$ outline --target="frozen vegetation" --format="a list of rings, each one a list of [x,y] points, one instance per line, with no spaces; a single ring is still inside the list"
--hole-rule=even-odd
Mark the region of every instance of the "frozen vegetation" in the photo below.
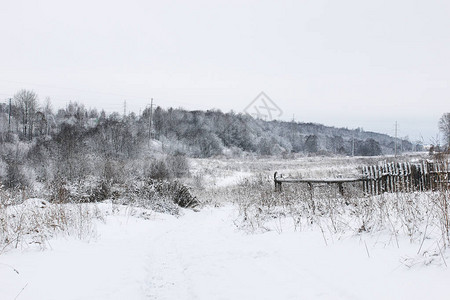
[[[55,113],[50,104],[40,105],[35,94],[29,91],[19,91],[11,105],[0,104],[0,299],[380,299],[448,299],[450,225],[448,188],[423,192],[364,195],[360,183],[345,183],[341,190],[332,185],[318,185],[313,190],[305,184],[284,185],[281,192],[275,192],[273,178],[275,171],[297,178],[332,178],[361,176],[363,166],[395,161],[439,160],[448,164],[448,156],[416,152],[396,158],[392,154],[397,147],[404,150],[421,149],[416,145],[381,134],[304,123],[254,120],[247,115],[214,111],[207,112],[157,108],[151,113],[148,108],[139,115],[110,115],[73,103]]]
[[[174,203],[174,193],[167,192],[169,184],[139,182],[134,185],[112,185],[109,199],[98,201],[54,201],[42,194],[39,199],[18,200],[20,196],[3,190],[1,211],[0,298],[7,299],[225,299],[447,299],[450,276],[447,265],[449,261],[448,191],[385,194],[365,197],[356,184],[346,184],[343,197],[335,187],[318,186],[313,197],[303,184],[285,186],[281,193],[274,192],[272,176],[275,170],[294,176],[318,178],[360,174],[360,166],[393,157],[353,158],[304,157],[288,160],[270,158],[258,159],[187,159],[190,173],[177,179],[178,186],[188,187],[188,198],[196,201],[192,208],[182,208]],[[83,197],[82,187],[66,187],[73,197]],[[424,157],[411,156],[402,158],[414,161]]]

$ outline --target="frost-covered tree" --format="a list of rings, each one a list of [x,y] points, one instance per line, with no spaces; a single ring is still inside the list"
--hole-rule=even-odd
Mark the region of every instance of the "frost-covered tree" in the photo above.
[[[133,176],[145,176],[145,166],[150,166],[152,176],[160,177],[167,168],[167,178],[183,177],[190,173],[187,157],[209,157],[223,154],[240,156],[246,153],[280,156],[292,152],[350,154],[354,144],[357,155],[379,155],[383,149],[389,151],[395,147],[394,138],[381,134],[343,128],[335,128],[313,123],[270,121],[257,120],[248,115],[231,112],[225,113],[219,110],[197,111],[189,111],[179,108],[168,108],[156,107],[151,117],[149,106],[140,114],[130,114],[125,117],[116,113],[108,114],[103,110],[88,109],[82,104],[73,101],[56,113],[52,110],[49,98],[40,109],[36,95],[33,91],[21,90],[15,96],[11,106],[6,102],[0,104],[0,179],[5,186],[12,187],[31,185],[33,180],[52,185],[55,180],[68,183],[77,181],[102,179],[106,182],[120,182],[127,179],[133,180]],[[20,158],[12,159],[11,152],[5,149],[23,149]],[[149,144],[150,116],[152,120],[152,138],[160,141]],[[12,113],[11,126],[8,125],[10,108]],[[403,141],[403,148],[407,150],[408,142]]]
[[[450,147],[450,113],[444,113],[440,119],[439,122],[439,128],[442,133],[444,137],[444,139],[448,147]]]
[[[381,155],[382,151],[379,143],[373,139],[368,139],[362,143],[358,143],[358,146],[356,152],[357,155],[366,156],[374,156]]]
[[[319,148],[318,147],[318,139],[316,135],[311,135],[307,137],[305,143],[305,151],[309,153],[314,153],[318,152]]]
[[[37,99],[37,95],[35,92],[23,89],[18,92],[14,95],[14,101],[16,106],[19,110],[19,118],[21,119],[24,138],[32,139],[34,120],[34,116],[37,111],[37,106],[38,104]]]

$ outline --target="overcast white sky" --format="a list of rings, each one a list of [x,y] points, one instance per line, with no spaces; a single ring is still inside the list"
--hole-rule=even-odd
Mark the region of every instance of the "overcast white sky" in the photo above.
[[[408,136],[413,140],[422,137],[427,144],[438,135],[437,122],[442,113],[450,111],[450,0],[356,1],[193,1],[68,1],[52,0],[36,1],[0,0],[0,102],[4,101],[22,88],[34,90],[42,100],[49,96],[56,109],[72,100],[82,102],[87,106],[122,112],[125,99],[128,109],[139,113],[153,97],[156,105],[182,107],[190,110],[215,108],[224,111],[240,112],[263,90],[284,111],[280,119],[322,123],[333,126],[365,129],[394,135],[394,123],[399,122],[399,136]]]

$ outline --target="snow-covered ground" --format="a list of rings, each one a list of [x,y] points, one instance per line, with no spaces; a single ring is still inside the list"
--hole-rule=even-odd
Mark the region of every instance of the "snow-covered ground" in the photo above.
[[[242,180],[258,174],[263,174],[272,177],[276,170],[279,174],[290,176],[308,178],[335,178],[341,175],[349,177],[361,176],[360,166],[375,165],[384,160],[389,159],[389,156],[377,157],[298,157],[294,159],[256,158],[249,157],[245,158],[189,158],[190,170],[194,178],[201,180],[200,185],[207,188],[215,188],[226,187],[238,183]],[[423,158],[423,154],[419,153],[415,153],[410,155],[405,155],[403,158],[411,161]],[[188,185],[196,185],[189,181]]]
[[[152,213],[145,218],[134,216],[124,209],[107,217],[105,223],[99,221],[96,225],[96,238],[85,241],[62,237],[50,239],[48,250],[13,250],[0,255],[0,299],[209,299],[436,299],[449,299],[450,271],[442,264],[407,266],[400,261],[407,256],[415,257],[419,245],[400,240],[400,249],[383,236],[349,236],[325,242],[322,233],[318,230],[295,231],[287,229],[250,234],[236,227],[237,209],[234,205],[215,208],[207,207],[198,212],[187,210],[178,218],[172,216]],[[108,211],[108,203],[99,207]]]

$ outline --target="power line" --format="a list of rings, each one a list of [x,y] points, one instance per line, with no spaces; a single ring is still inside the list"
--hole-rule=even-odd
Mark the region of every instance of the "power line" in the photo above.
[[[12,83],[25,85],[36,86],[44,87],[54,89],[66,90],[70,90],[89,93],[97,94],[101,94],[126,98],[142,99],[144,97],[139,97],[135,95],[128,95],[118,94],[109,92],[90,90],[68,87],[59,86],[44,84],[36,83],[24,82],[14,81],[10,81],[0,80],[2,82]]]
[[[70,90],[88,93],[95,94],[99,94],[108,95],[127,99],[142,100],[146,98],[142,96],[132,95],[128,95],[108,92],[92,90],[75,88],[71,87],[58,86],[46,84],[26,82],[16,81],[0,80],[0,82],[12,83],[24,85],[45,87],[52,89],[66,90]],[[168,100],[166,101],[175,105],[190,105],[190,103],[181,101],[173,100]],[[1,94],[0,94],[9,97],[13,96],[10,94]],[[74,96],[72,96],[63,95],[63,97],[70,98]]]

